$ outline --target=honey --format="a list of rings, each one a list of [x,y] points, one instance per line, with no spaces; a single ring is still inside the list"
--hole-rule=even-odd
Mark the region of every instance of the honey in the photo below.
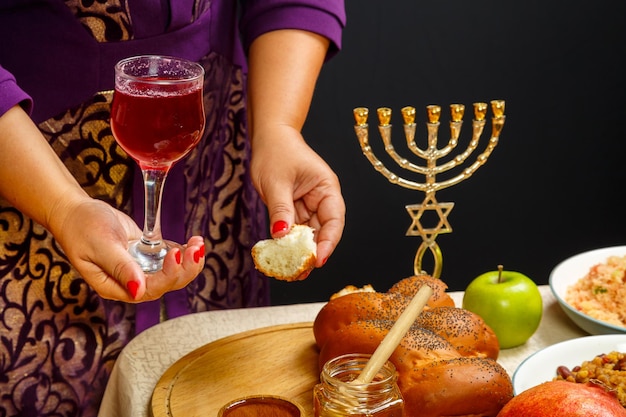
[[[390,361],[385,364],[370,383],[352,383],[359,375],[369,360],[370,355],[358,354],[349,354],[332,359],[325,364],[320,375],[320,383],[314,387],[314,417],[404,417],[404,401],[397,385],[397,373],[394,365]]]
[[[304,413],[300,406],[286,399],[275,396],[257,396],[255,397],[248,397],[235,400],[224,406],[218,413],[218,417],[304,417]]]

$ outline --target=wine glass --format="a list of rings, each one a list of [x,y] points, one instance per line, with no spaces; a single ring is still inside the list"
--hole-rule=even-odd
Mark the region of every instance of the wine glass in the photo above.
[[[203,101],[203,90],[204,68],[196,63],[175,57],[146,55],[126,58],[115,65],[115,88],[111,112],[111,129],[116,140],[123,150],[137,162],[142,172],[145,192],[145,217],[142,238],[129,243],[129,251],[146,273],[160,271],[168,250],[179,245],[162,239],[160,218],[162,190],[168,173],[173,164],[189,153],[201,139],[205,124]]]

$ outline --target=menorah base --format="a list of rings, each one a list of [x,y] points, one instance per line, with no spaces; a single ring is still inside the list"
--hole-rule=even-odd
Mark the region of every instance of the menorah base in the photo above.
[[[429,274],[435,278],[440,278],[441,276],[443,261],[442,253],[440,247],[436,242],[432,241],[433,242],[423,242],[418,249],[415,257],[414,264],[414,275],[420,275],[426,273],[422,266],[423,260],[425,253],[429,250],[432,255],[434,264],[432,272]]]

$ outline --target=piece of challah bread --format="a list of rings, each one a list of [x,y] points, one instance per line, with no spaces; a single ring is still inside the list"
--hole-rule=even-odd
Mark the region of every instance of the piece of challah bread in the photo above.
[[[262,240],[257,242],[252,248],[251,253],[256,269],[265,275],[279,280],[288,281],[302,280],[308,276],[304,273],[313,269],[316,261],[316,251],[317,247],[314,237],[314,231],[311,227],[304,225],[293,225],[289,232],[282,237]]]
[[[398,385],[405,400],[405,417],[476,416],[496,416],[498,412],[513,396],[512,382],[506,371],[496,361],[499,351],[499,345],[494,332],[479,316],[467,310],[455,307],[444,282],[428,275],[420,275],[406,278],[396,284],[386,293],[366,291],[345,291],[346,295],[334,297],[318,313],[313,326],[314,336],[319,349],[319,364],[320,368],[329,360],[343,354],[354,353],[372,354],[422,285],[429,285],[434,291],[422,312],[389,359],[398,371]]]

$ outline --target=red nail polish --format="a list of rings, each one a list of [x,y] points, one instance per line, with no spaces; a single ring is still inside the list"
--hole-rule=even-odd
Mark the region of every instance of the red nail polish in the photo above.
[[[322,261],[322,266],[325,265],[328,260],[328,257],[324,258],[323,263]]]
[[[139,283],[135,281],[129,281],[126,285],[129,292],[133,300],[134,298],[135,300],[139,286]]]
[[[181,263],[181,251],[179,250],[177,250],[175,254],[175,257],[176,263],[180,265]]]
[[[274,223],[272,227],[272,234],[274,234],[278,232],[283,231],[288,229],[288,224],[286,221],[280,220]]]
[[[203,244],[194,254],[194,261],[195,263],[199,263],[200,259],[204,256],[205,247]]]

